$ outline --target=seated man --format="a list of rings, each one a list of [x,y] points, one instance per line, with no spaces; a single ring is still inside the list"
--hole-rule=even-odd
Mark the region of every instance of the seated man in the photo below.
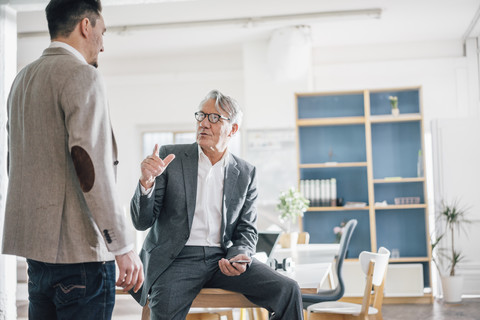
[[[257,192],[255,167],[227,151],[228,144],[233,135],[238,131],[242,114],[236,101],[214,90],[200,103],[199,111],[194,113],[197,121],[197,142],[190,145],[176,145],[164,146],[159,150],[157,144],[152,155],[142,161],[140,181],[131,202],[131,214],[134,226],[139,230],[151,229],[146,238],[140,255],[145,267],[145,282],[141,290],[133,295],[143,306],[148,298],[152,319],[185,319],[193,300],[203,287],[226,289],[244,294],[250,301],[269,310],[272,315],[271,319],[282,319],[289,320],[302,319],[302,308],[301,293],[297,283],[273,270],[266,265],[251,257],[255,252],[257,238],[256,221],[257,217],[256,206]]]

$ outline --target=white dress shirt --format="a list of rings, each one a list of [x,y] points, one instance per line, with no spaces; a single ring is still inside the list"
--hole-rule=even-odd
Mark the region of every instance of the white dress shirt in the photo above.
[[[220,247],[223,199],[223,193],[225,169],[228,162],[229,154],[227,150],[222,159],[212,166],[210,160],[203,152],[199,145],[198,150],[199,154],[197,184],[197,192],[195,210],[189,239],[186,244],[188,246],[207,246]]]
[[[63,48],[75,55],[75,57],[86,64],[88,64],[84,56],[77,50],[73,47],[69,45],[66,43],[58,41],[52,41],[49,47],[50,48],[56,48],[58,47]]]

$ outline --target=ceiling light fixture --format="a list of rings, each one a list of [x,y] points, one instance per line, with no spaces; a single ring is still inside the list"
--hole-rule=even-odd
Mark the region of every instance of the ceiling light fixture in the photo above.
[[[146,24],[127,25],[117,26],[109,26],[107,31],[122,33],[128,31],[136,31],[152,29],[185,28],[208,27],[223,26],[221,27],[229,26],[247,28],[251,28],[264,26],[277,27],[294,24],[309,24],[321,21],[367,19],[381,19],[382,9],[378,8],[371,8],[369,9],[348,10],[340,11],[314,12],[279,15],[233,18],[210,20],[176,21],[170,22],[162,22]],[[34,36],[45,35],[45,32],[26,32],[24,33],[19,33],[19,37],[30,37]]]

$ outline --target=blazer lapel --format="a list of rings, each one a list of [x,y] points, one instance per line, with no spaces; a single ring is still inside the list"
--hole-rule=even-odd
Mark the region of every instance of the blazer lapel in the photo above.
[[[223,215],[222,227],[223,231],[228,221],[226,215],[232,199],[234,196],[238,196],[235,191],[236,183],[240,172],[237,167],[237,163],[232,154],[229,154],[229,161],[225,171],[224,184],[224,192],[223,196],[224,202],[223,211],[222,215]]]
[[[195,142],[191,147],[186,150],[182,159],[182,163],[185,188],[186,196],[186,201],[188,217],[189,229],[191,229],[195,208],[196,202],[197,185],[198,169],[198,147]]]

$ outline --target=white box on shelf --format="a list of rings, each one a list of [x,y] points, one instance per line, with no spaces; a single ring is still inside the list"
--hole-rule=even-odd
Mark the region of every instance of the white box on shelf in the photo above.
[[[385,297],[401,297],[424,296],[424,286],[423,265],[419,263],[414,263],[410,264],[389,264],[385,286]]]

